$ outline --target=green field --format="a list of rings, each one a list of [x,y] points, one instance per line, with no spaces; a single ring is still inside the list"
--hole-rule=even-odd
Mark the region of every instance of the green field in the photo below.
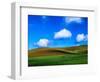
[[[28,54],[28,66],[43,66],[58,65],[67,65],[82,64],[87,64],[88,62],[87,47],[88,46],[75,46],[77,47],[63,48],[43,48],[30,50]]]

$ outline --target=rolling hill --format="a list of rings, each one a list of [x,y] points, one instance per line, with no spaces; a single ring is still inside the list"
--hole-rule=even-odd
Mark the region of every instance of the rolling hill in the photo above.
[[[41,48],[33,49],[28,51],[28,55],[29,57],[33,57],[46,56],[59,55],[72,54],[76,54],[83,53],[84,54],[88,52],[87,50],[87,46],[85,45],[83,46],[78,46],[70,47],[64,48],[66,47],[62,48]]]
[[[68,65],[83,64],[87,64],[88,62],[88,54],[87,56],[88,52],[88,48],[87,50],[88,47],[85,45],[83,46],[76,46],[72,47],[60,48],[41,48],[33,49],[28,51],[28,65],[29,67],[34,66],[43,66],[58,65]]]

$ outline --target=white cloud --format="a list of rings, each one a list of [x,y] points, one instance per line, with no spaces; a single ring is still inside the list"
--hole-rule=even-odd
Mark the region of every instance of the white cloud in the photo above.
[[[49,40],[47,39],[41,39],[36,43],[35,44],[39,47],[47,47],[49,43]]]
[[[85,35],[82,33],[83,34],[78,34],[76,38],[77,42],[86,41],[87,41],[87,35]]]
[[[72,33],[68,30],[64,28],[64,29],[61,30],[55,33],[54,38],[57,39],[66,38],[70,38],[72,35]]]
[[[46,16],[42,16],[43,20],[44,19],[48,18]]]
[[[88,39],[88,35],[85,36],[85,41],[89,40]]]
[[[77,23],[81,23],[82,21],[83,20],[79,17],[66,17],[65,20],[67,23],[76,22]]]

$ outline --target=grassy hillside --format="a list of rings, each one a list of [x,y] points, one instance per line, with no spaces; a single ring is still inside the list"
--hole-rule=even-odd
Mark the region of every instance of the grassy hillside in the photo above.
[[[87,64],[87,57],[88,59],[87,54],[87,46],[74,46],[76,47],[61,48],[41,48],[30,50],[28,52],[28,65],[31,66],[44,66],[47,65],[45,66],[50,65],[60,65],[75,64]]]

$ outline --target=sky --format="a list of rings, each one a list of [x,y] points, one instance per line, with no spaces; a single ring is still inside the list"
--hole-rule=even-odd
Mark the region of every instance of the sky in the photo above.
[[[38,15],[28,15],[28,47],[29,51],[31,49],[45,47],[69,47],[74,46],[87,45],[88,43],[88,19],[87,17],[83,17],[69,16],[54,16]]]

